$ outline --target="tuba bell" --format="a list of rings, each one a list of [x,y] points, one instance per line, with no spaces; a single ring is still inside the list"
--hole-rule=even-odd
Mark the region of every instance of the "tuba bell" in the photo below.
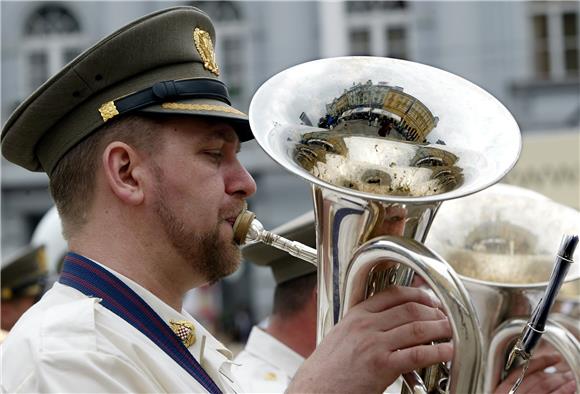
[[[317,245],[316,251],[302,251],[298,245],[286,245],[298,255],[309,256],[318,266],[318,319],[317,336],[319,342],[352,306],[389,286],[410,284],[415,272],[421,275],[443,303],[453,330],[454,364],[462,367],[450,369],[448,380],[438,378],[438,371],[446,366],[435,366],[423,372],[420,380],[414,372],[404,378],[411,390],[468,393],[482,392],[484,362],[483,341],[470,297],[457,274],[443,259],[422,244],[441,202],[477,192],[499,181],[514,165],[519,155],[521,144],[519,128],[508,110],[493,97],[475,85],[457,76],[429,66],[397,59],[364,57],[345,57],[320,60],[298,65],[275,75],[261,86],[252,99],[249,115],[251,127],[258,143],[265,152],[287,170],[310,182],[314,199]],[[284,247],[284,241],[264,231],[250,217],[239,221],[244,230],[239,242],[260,240]]]
[[[427,240],[426,244],[436,250],[453,266],[471,295],[479,317],[487,362],[483,391],[490,392],[508,372],[503,369],[510,349],[525,325],[527,319],[542,296],[550,278],[555,251],[563,233],[580,233],[580,212],[559,204],[537,193],[515,186],[497,184],[478,194],[447,203],[440,210]],[[575,375],[576,385],[580,388],[580,342],[565,326],[569,319],[562,319],[562,313],[556,313],[547,322],[543,338],[559,351]],[[578,264],[572,264],[566,278],[567,283],[572,284],[580,278],[580,268]],[[576,289],[576,297],[580,296]]]

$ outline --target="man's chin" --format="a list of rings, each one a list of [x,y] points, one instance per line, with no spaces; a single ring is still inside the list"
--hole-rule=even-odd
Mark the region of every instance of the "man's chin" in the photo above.
[[[217,246],[219,250],[214,261],[214,269],[213,274],[209,281],[212,284],[236,272],[241,267],[241,252],[238,246],[231,240],[228,243],[224,242],[221,246]]]
[[[221,275],[215,275],[215,276],[208,279],[207,284],[210,286],[215,284],[221,280],[228,277],[236,272],[240,265],[238,263],[238,265],[229,270],[225,270],[221,272]]]

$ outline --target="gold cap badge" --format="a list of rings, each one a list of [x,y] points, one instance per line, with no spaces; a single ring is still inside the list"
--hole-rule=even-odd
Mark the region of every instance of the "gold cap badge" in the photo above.
[[[98,110],[101,115],[103,122],[105,122],[117,115],[119,115],[119,113],[113,101],[109,101],[101,105]]]
[[[195,331],[195,327],[191,322],[187,321],[178,321],[170,320],[169,324],[172,330],[181,340],[186,347],[190,347],[194,344],[196,340]]]
[[[13,293],[12,289],[10,288],[2,288],[1,291],[1,299],[4,300],[8,300],[12,299]]]
[[[195,46],[203,62],[204,68],[205,68],[217,76],[219,76],[219,68],[217,64],[215,59],[215,55],[213,45],[210,35],[208,32],[196,27],[194,31],[193,35]]]

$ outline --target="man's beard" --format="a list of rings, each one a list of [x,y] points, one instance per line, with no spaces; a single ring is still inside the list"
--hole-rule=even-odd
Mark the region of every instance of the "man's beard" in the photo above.
[[[220,279],[236,271],[239,266],[241,255],[239,248],[232,239],[228,241],[220,237],[219,221],[214,229],[203,234],[197,234],[187,230],[185,222],[173,212],[162,197],[162,193],[158,193],[155,205],[155,210],[166,234],[175,249],[184,260],[190,262],[193,272],[200,276],[210,284],[214,284]]]

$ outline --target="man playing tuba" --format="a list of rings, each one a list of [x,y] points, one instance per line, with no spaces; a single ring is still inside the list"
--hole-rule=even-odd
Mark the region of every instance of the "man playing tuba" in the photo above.
[[[214,27],[208,16],[194,7],[178,7],[155,12],[129,24],[88,49],[37,90],[9,118],[2,132],[2,153],[9,160],[29,170],[47,172],[69,248],[59,281],[20,319],[0,350],[5,363],[0,387],[7,392],[240,392],[231,370],[231,353],[182,308],[182,298],[189,289],[216,281],[237,269],[240,257],[231,229],[247,198],[255,192],[255,182],[237,159],[240,143],[252,138],[246,115],[231,106],[226,86],[217,79],[218,71],[207,55],[213,53]],[[440,303],[426,292],[415,288],[394,288],[376,295],[352,309],[306,361],[289,386],[288,392],[381,392],[404,372],[450,360],[454,350],[449,342],[429,344],[452,336],[448,320],[439,309]]]

